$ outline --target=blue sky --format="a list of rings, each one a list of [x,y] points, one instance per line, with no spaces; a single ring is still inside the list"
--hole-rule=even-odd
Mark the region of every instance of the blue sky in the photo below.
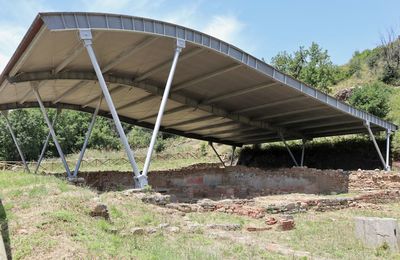
[[[400,0],[334,0],[328,1],[318,0],[282,0],[278,1],[256,0],[194,0],[190,1],[174,0],[96,0],[89,1],[79,0],[60,1],[42,0],[31,1],[7,0],[0,0],[0,72],[12,54],[37,13],[49,11],[85,11],[118,13],[153,18],[176,23],[205,32],[231,43],[260,58],[264,58],[268,61],[279,52],[285,50],[291,52],[303,45],[308,46],[314,41],[327,49],[334,63],[343,64],[351,57],[354,51],[379,46],[380,38],[388,29],[392,28],[398,33],[400,29]]]

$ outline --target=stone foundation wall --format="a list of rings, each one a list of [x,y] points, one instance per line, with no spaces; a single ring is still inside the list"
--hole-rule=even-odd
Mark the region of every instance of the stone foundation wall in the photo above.
[[[189,200],[203,198],[243,198],[275,194],[294,193],[320,194],[341,193],[348,192],[349,182],[349,172],[341,170],[322,170],[306,168],[283,168],[267,170],[242,166],[236,166],[223,168],[208,165],[206,166],[193,166],[177,170],[161,171],[154,171],[149,173],[149,183],[155,190],[164,191],[173,194],[180,199],[185,199]],[[125,172],[103,172],[98,174],[90,173],[81,173],[79,177],[84,177],[88,185],[96,187],[100,190],[107,190],[111,189],[115,190],[129,188],[132,186],[132,174]]]

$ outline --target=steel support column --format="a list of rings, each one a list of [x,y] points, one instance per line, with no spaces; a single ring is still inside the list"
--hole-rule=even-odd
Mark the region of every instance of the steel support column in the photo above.
[[[210,141],[209,144],[212,149],[217,156],[220,161],[225,168],[225,163],[224,162],[213,145],[212,141],[211,143]]]
[[[282,133],[279,133],[281,139],[285,146],[287,150],[295,165],[295,166],[299,166],[296,159],[295,158],[291,150],[290,151],[290,147],[287,144]]]
[[[161,123],[164,112],[168,98],[176,68],[179,56],[183,48],[185,48],[185,41],[181,39],[177,39],[175,52],[172,64],[167,81],[162,99],[154,128],[151,139],[150,144],[148,149],[144,166],[142,175],[147,178],[147,175],[149,168],[154,147],[157,137]]]
[[[98,103],[94,112],[86,134],[82,149],[81,150],[76,166],[73,175],[73,177],[76,178],[81,164],[82,160],[88,144],[96,119],[97,116],[102,102],[102,97],[100,97]]]
[[[86,49],[93,67],[95,71],[98,81],[103,93],[105,99],[110,111],[122,143],[124,147],[133,170],[136,187],[144,187],[147,183],[147,178],[143,178],[139,171],[138,167],[135,161],[134,156],[129,144],[118,115],[113,102],[105,81],[104,77],[102,73],[92,46],[92,35],[90,29],[81,29],[79,32],[80,37]]]
[[[392,131],[388,130],[386,132],[386,170],[389,171],[391,170],[390,163],[390,138],[391,132]]]
[[[377,143],[374,135],[370,127],[370,122],[366,120],[364,124],[367,129],[371,139],[376,149],[382,164],[384,169],[387,170],[387,166],[380,149]]]
[[[1,111],[1,114],[4,116],[7,127],[13,140],[18,152],[26,170],[29,174],[30,172],[29,168],[22,151],[20,147],[17,139],[12,128],[10,123],[8,119],[7,112],[5,111]]]
[[[37,100],[46,123],[47,124],[57,150],[62,161],[66,171],[69,179],[71,177],[71,173],[68,165],[63,152],[59,143],[57,139],[57,137],[51,122],[50,121],[48,117],[46,109],[43,103],[40,95],[37,89],[37,84],[33,83],[32,84],[32,89],[35,96]]]
[[[50,130],[45,140],[45,142],[42,149],[41,153],[37,162],[36,167],[34,173],[36,174],[40,166],[43,159],[49,143],[51,136]],[[52,122],[52,126],[54,129],[54,126],[59,114],[61,113],[61,110],[58,110],[58,108]]]
[[[301,159],[300,166],[303,167],[304,165],[305,148],[306,144],[306,140],[304,139],[302,139],[302,150]]]

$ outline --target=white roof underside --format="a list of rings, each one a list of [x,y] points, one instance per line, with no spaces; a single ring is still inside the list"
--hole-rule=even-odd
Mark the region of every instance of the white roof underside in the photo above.
[[[39,14],[0,78],[0,109],[9,109],[38,106],[30,87],[32,81],[39,81],[39,91],[47,107],[61,107],[92,112],[101,94],[91,63],[79,37],[78,29],[92,28],[94,50],[104,74],[116,108],[123,121],[151,128],[155,122],[161,98],[172,60],[176,38],[186,39],[186,46],[179,59],[161,130],[193,138],[235,145],[270,142],[281,140],[277,132],[282,132],[287,140],[359,133],[367,133],[363,123],[369,120],[373,131],[396,130],[397,126],[339,101],[278,71],[272,67],[231,45],[199,32],[179,26],[148,19],[108,14],[84,13],[46,13]],[[100,115],[109,116],[107,104],[103,102]]]

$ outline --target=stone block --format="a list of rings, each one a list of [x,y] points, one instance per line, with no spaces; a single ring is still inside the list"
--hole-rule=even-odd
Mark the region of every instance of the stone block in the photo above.
[[[381,246],[385,243],[389,246],[391,250],[395,251],[399,251],[400,247],[399,227],[396,219],[392,218],[361,217],[355,217],[355,233],[356,237],[362,241],[367,247],[376,248]]]

